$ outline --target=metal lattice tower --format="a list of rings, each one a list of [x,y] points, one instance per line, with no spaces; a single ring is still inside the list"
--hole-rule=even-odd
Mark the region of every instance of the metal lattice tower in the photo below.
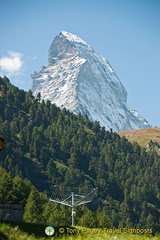
[[[75,207],[86,204],[92,201],[93,197],[93,193],[97,190],[97,188],[93,189],[93,190],[86,194],[80,195],[82,194],[76,194],[73,187],[71,191],[70,190],[70,194],[62,194],[57,186],[54,186],[54,191],[51,198],[48,200],[62,205],[64,205],[70,207],[71,207],[72,211],[71,215],[72,217],[72,226],[74,226],[74,221]]]

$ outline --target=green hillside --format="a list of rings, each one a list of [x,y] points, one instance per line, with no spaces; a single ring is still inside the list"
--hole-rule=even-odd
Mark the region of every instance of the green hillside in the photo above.
[[[40,223],[49,225],[54,222],[57,226],[71,223],[71,213],[69,208],[60,206],[49,201],[54,185],[58,186],[60,190],[69,187],[85,188],[92,189],[98,186],[93,202],[85,206],[79,206],[76,211],[75,224],[87,227],[110,227],[123,228],[125,227],[143,229],[152,228],[154,233],[160,230],[160,224],[159,220],[160,210],[160,157],[154,149],[147,151],[136,143],[129,142],[125,137],[121,137],[116,133],[111,130],[107,131],[96,122],[90,122],[87,116],[75,115],[64,109],[61,110],[49,101],[44,102],[39,94],[35,99],[30,91],[26,92],[11,85],[8,79],[5,77],[0,79],[0,137],[4,137],[6,144],[5,149],[0,152],[0,165],[2,168],[0,178],[0,202],[20,203],[24,204],[24,218],[25,222]]]

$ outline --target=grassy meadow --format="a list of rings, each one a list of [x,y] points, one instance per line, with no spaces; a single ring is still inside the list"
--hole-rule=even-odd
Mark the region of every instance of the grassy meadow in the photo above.
[[[160,144],[160,128],[158,127],[154,127],[152,128],[142,129],[134,130],[130,130],[122,131],[118,133],[121,137],[124,136],[130,141],[132,142],[136,142],[141,146],[146,148],[148,144],[150,141],[151,140]]]
[[[63,239],[74,240],[126,240],[156,240],[160,239],[160,235],[153,236],[150,234],[147,235],[120,233],[115,234],[115,233],[110,234],[105,232],[106,231],[102,231],[95,229],[96,230],[90,229],[85,229],[81,227],[72,228],[73,231],[76,234],[66,233],[70,231],[66,229],[71,229],[71,228],[67,227],[63,227],[60,229],[65,229],[66,234],[60,234],[62,233],[56,234],[59,232],[59,228],[55,228],[55,235],[49,236],[45,235],[45,230],[46,226],[41,224],[26,223],[6,222],[1,222],[0,225],[0,240],[43,240],[48,239],[52,240],[55,239],[59,240],[57,239],[65,240]]]

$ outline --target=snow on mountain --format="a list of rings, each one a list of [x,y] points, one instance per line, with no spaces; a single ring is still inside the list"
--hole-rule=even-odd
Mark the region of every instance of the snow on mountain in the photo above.
[[[61,108],[64,107],[77,114],[78,113],[87,114],[91,121],[95,121],[96,120],[100,122],[101,126],[105,126],[107,130],[111,128],[115,131],[118,131],[150,127],[147,121],[136,112],[128,109],[127,104],[127,92],[107,60],[95,52],[90,46],[77,36],[67,32],[63,31],[53,40],[49,50],[48,61],[48,66],[43,66],[40,72],[34,72],[31,76],[32,78],[31,89],[36,97],[39,92],[41,93],[41,98],[45,100],[49,100]]]

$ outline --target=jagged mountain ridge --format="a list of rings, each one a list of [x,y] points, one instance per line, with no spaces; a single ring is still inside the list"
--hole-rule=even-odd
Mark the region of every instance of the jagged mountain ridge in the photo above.
[[[105,126],[107,129],[111,128],[115,131],[129,130],[150,127],[147,121],[136,112],[128,109],[127,104],[127,92],[107,60],[95,52],[90,46],[77,36],[67,32],[63,31],[53,40],[49,50],[48,61],[48,66],[43,66],[40,72],[35,72],[31,74],[32,80],[31,89],[35,97],[40,91],[42,99],[49,100],[61,108],[64,107],[77,114],[79,112],[83,114],[87,114],[92,121],[96,120],[100,122],[101,126]]]

